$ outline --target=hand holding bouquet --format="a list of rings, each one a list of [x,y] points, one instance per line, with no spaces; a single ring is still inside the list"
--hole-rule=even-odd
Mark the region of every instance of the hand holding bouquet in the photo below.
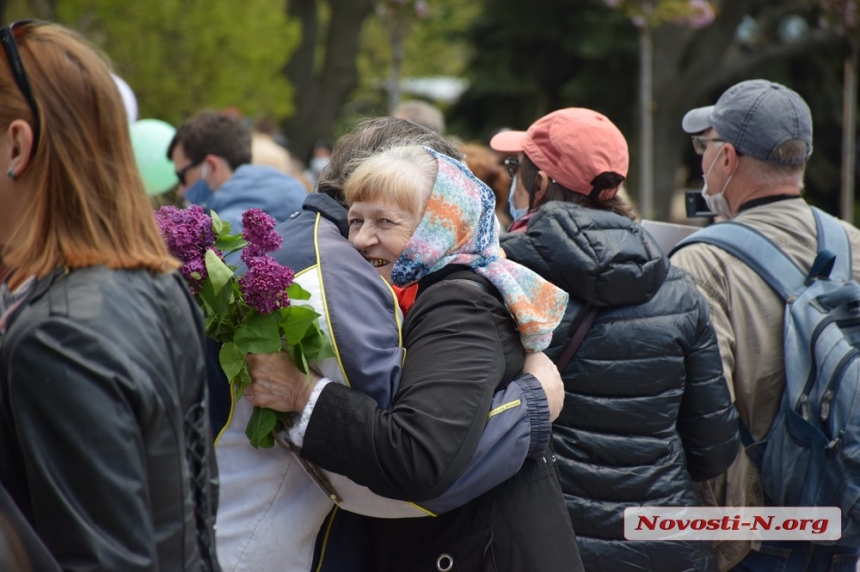
[[[210,218],[201,207],[195,205],[185,209],[168,206],[156,210],[156,218],[169,249],[183,264],[181,272],[204,312],[207,336],[222,343],[219,361],[233,389],[235,399],[240,399],[250,379],[245,359],[247,355],[287,351],[301,370],[307,374],[310,362],[334,356],[331,345],[319,326],[318,313],[308,306],[290,303],[299,300],[307,300],[311,296],[298,284],[293,282],[294,272],[268,255],[281,247],[282,238],[274,229],[274,220],[259,209],[248,210],[242,216],[243,234],[230,234],[229,224],[222,222],[214,212]],[[274,443],[274,435],[290,425],[290,414],[255,407],[245,432],[254,447],[271,447]],[[224,260],[238,251],[246,270],[243,274]]]

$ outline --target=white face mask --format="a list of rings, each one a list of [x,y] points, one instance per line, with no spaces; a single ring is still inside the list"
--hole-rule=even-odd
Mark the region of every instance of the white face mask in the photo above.
[[[725,198],[724,194],[734,174],[734,170],[727,179],[722,189],[719,193],[714,195],[708,194],[708,185],[707,180],[716,163],[719,158],[719,153],[715,158],[707,172],[703,176],[704,182],[702,190],[702,195],[710,211],[725,219],[730,219],[732,216],[729,206]]]
[[[328,165],[330,161],[330,157],[316,157],[312,158],[309,164],[309,167],[311,171],[318,175]]]
[[[514,221],[528,213],[528,207],[520,209],[516,208],[515,203],[515,193],[517,185],[517,176],[513,176],[508,198],[509,208],[509,213]]]

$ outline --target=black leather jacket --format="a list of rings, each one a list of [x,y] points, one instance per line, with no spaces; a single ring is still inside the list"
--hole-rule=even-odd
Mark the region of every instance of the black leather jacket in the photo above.
[[[203,350],[203,326],[199,311],[178,274],[161,275],[94,267],[65,273],[58,272],[36,284],[25,304],[13,315],[0,346],[0,479],[63,570],[167,571],[218,570],[213,529],[217,498],[217,477],[207,410]]]
[[[670,571],[715,569],[714,555],[706,542],[630,542],[623,539],[623,509],[628,506],[695,506],[699,504],[691,482],[711,478],[724,472],[735,458],[739,446],[736,415],[724,377],[715,334],[708,317],[709,309],[689,275],[671,265],[652,238],[636,222],[608,212],[583,208],[570,203],[552,202],[543,205],[530,221],[526,232],[508,234],[501,243],[509,258],[528,267],[570,293],[571,300],[563,320],[555,332],[547,356],[557,358],[573,334],[571,322],[585,302],[602,308],[584,341],[562,374],[566,393],[563,411],[553,426],[553,446],[559,462],[560,479],[586,570],[661,570]]]

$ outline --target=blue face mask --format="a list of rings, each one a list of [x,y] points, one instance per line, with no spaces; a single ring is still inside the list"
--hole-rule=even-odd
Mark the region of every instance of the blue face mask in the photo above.
[[[204,207],[208,207],[208,202],[212,194],[212,190],[206,181],[203,173],[201,171],[201,176],[194,184],[187,188],[183,196],[188,202]]]
[[[510,187],[508,199],[509,213],[514,221],[523,216],[528,212],[528,207],[518,209],[515,207],[514,198],[517,180],[516,175],[512,179],[511,187]]]

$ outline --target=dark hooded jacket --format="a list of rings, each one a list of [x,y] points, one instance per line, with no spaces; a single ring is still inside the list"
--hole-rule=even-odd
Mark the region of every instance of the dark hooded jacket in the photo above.
[[[624,541],[623,512],[627,506],[698,506],[691,482],[715,477],[726,470],[739,451],[736,415],[724,377],[715,334],[708,317],[708,308],[688,274],[672,266],[648,233],[631,220],[608,212],[584,208],[571,203],[551,202],[542,206],[523,233],[511,233],[501,240],[508,257],[532,269],[570,294],[571,301],[546,353],[555,360],[574,334],[572,323],[585,302],[601,309],[578,351],[562,372],[566,394],[564,408],[553,427],[553,446],[559,462],[561,484],[586,570],[639,571],[715,570],[714,556],[707,542]]]

